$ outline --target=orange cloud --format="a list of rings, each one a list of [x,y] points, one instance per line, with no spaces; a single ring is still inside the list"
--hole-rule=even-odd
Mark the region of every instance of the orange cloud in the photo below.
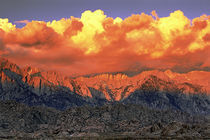
[[[183,12],[179,10],[172,13],[167,17],[159,17],[155,11],[152,11],[150,16],[144,13],[140,14],[132,15],[123,20],[119,17],[115,18],[108,17],[100,9],[95,11],[86,11],[82,13],[81,18],[77,18],[73,17],[50,22],[36,21],[27,22],[26,26],[20,29],[8,21],[8,19],[0,19],[0,55],[9,59],[21,65],[28,64],[46,69],[54,69],[63,72],[68,75],[81,74],[108,72],[131,71],[137,71],[145,69],[171,69],[180,72],[185,72],[193,70],[210,70],[210,16],[204,15],[191,20],[186,17]]]
[[[22,20],[20,21],[15,21],[15,23],[21,23],[26,24],[30,22],[29,20]]]
[[[4,19],[0,18],[0,29],[1,29],[6,32],[8,32],[14,30],[15,30],[16,26],[11,23],[10,24],[8,19]]]
[[[10,32],[5,35],[4,40],[5,44],[14,44],[24,47],[33,47],[38,48],[42,47],[47,48],[56,45],[57,41],[57,40],[59,37],[59,36],[52,28],[48,27],[47,27],[46,23],[38,21],[33,21],[29,23],[26,26],[21,29],[15,29],[15,30]]]

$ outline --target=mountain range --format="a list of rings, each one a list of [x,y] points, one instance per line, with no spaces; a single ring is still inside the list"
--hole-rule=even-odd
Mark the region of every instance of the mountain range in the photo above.
[[[52,107],[60,110],[64,110],[70,107],[75,106],[89,105],[94,106],[99,106],[107,104],[123,103],[124,104],[140,104],[148,107],[160,109],[175,109],[190,113],[191,114],[210,114],[210,72],[202,71],[193,71],[186,73],[177,73],[170,70],[163,71],[157,70],[145,71],[134,76],[130,77],[122,73],[110,74],[100,74],[93,76],[83,76],[72,78],[65,76],[58,72],[42,70],[38,68],[34,68],[30,66],[20,67],[6,59],[2,58],[0,61],[0,100],[14,100],[21,103],[24,103],[30,106],[43,106]]]

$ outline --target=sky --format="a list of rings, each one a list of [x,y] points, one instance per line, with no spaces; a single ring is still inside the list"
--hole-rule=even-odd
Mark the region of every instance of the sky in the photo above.
[[[199,70],[210,71],[210,12],[209,8],[210,0],[105,0],[41,0],[0,0],[0,56],[6,58],[22,67],[29,65],[43,69],[50,70],[55,70],[70,76],[95,73],[111,72],[140,71],[147,69],[156,69],[165,70],[169,69],[176,72],[187,72],[195,70]]]
[[[184,12],[185,16],[191,19],[199,16],[203,14],[210,14],[210,0],[0,0],[0,18],[8,18],[12,22],[22,20],[40,20],[45,21],[58,20],[62,18],[68,18],[71,16],[80,17],[81,13],[87,10],[95,10],[100,9],[104,11],[107,15],[114,18],[119,17],[124,18],[129,16],[132,14],[138,14],[143,12],[149,14],[153,9],[157,12],[160,17],[167,16],[172,12],[176,10],[180,10]]]

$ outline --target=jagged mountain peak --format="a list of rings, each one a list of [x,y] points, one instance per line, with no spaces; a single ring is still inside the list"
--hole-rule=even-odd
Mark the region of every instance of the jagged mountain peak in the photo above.
[[[174,72],[169,69],[168,69],[163,72],[171,79],[174,79],[172,78],[176,77],[177,73]]]
[[[23,71],[29,75],[30,75],[41,72],[42,71],[38,68],[30,66],[26,66],[22,68]]]
[[[101,73],[103,74],[92,75],[94,76],[90,76],[86,77],[88,76],[82,76],[74,78],[77,79],[81,79],[79,80],[88,79],[94,79],[105,80],[109,80],[107,81],[112,80],[119,80],[126,79],[129,77],[125,74],[121,73],[115,73],[117,74],[113,73],[115,74],[109,73]]]
[[[8,69],[14,72],[19,73],[21,72],[20,68],[14,63],[13,63],[8,60],[4,58],[0,58],[0,68],[3,69]]]
[[[152,76],[150,75],[155,76],[159,78],[167,81],[171,79],[170,78],[165,72],[158,70],[153,70],[149,71],[144,71],[141,73],[133,77],[141,78],[139,79],[144,79],[149,77]]]
[[[126,79],[129,77],[127,75],[120,73],[116,74],[103,74],[95,76],[94,78],[102,79],[109,80],[119,80]]]

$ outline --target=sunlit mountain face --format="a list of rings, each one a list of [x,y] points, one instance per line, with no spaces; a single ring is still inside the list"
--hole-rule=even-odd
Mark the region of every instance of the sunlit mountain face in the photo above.
[[[134,14],[124,19],[108,17],[101,9],[94,11],[86,11],[82,13],[80,18],[70,17],[72,18],[64,18],[58,21],[54,20],[50,22],[40,21],[17,21],[26,24],[23,28],[18,28],[7,19],[0,19],[0,53],[1,57],[5,58],[21,66],[19,67],[31,66],[46,70],[58,71],[67,76],[75,76],[99,73],[129,72],[136,75],[146,70],[157,70],[163,71],[170,70],[177,73],[185,73],[193,71],[210,71],[210,15],[205,15],[192,19],[187,18],[181,10],[175,11],[167,17],[158,17],[158,14],[154,11],[149,14],[142,13],[140,14]],[[198,72],[199,74],[206,72]]]
[[[160,109],[172,109],[179,110],[193,114],[210,114],[210,72],[200,71],[194,71],[182,74],[174,72],[170,70],[163,71],[155,70],[145,71],[131,77],[121,73],[113,74],[100,74],[93,76],[86,77],[82,76],[74,78],[71,78],[60,73],[52,71],[46,71],[28,66],[21,68],[15,64],[5,59],[0,59],[0,100],[14,100],[18,102],[27,104],[31,106],[35,106],[39,105],[51,107],[58,109],[63,110],[73,106],[81,106],[85,105],[98,106],[115,103],[132,104],[140,104],[149,107]]]

